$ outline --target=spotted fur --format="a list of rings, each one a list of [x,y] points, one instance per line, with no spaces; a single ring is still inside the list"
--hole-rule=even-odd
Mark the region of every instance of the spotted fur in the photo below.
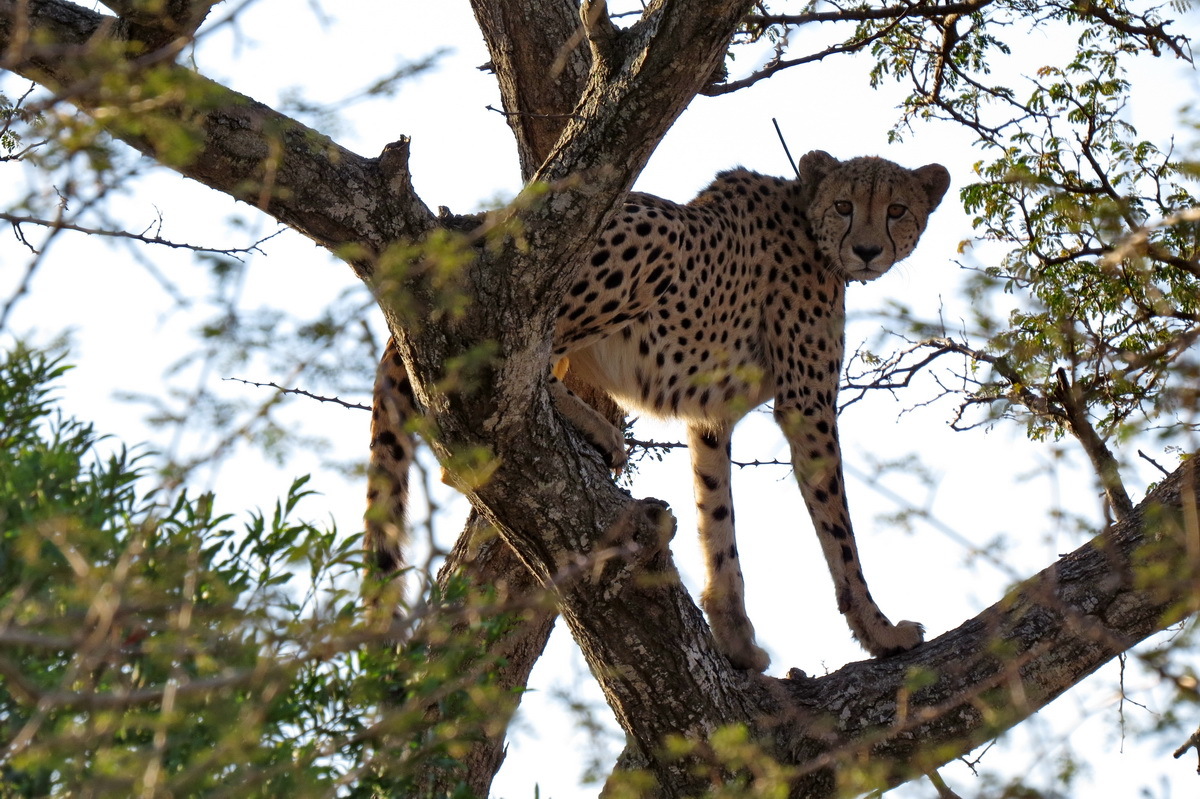
[[[394,341],[390,338],[377,370],[373,396],[367,500],[367,511],[365,515],[365,548],[368,554],[368,572],[372,579],[391,578],[391,590],[396,595],[388,597],[389,601],[399,601],[403,588],[402,574],[404,548],[408,541],[406,519],[406,508],[409,490],[409,472],[415,453],[415,441],[406,423],[418,413],[407,373]]]
[[[744,586],[734,534],[729,442],[734,424],[754,407],[773,399],[775,417],[789,443],[796,476],[833,578],[838,605],[858,640],[875,656],[911,649],[922,641],[922,626],[905,620],[894,626],[875,605],[863,577],[846,500],[836,419],[836,400],[843,356],[845,285],[875,279],[911,252],[950,183],[946,169],[934,163],[912,171],[874,156],[841,162],[818,150],[800,159],[798,180],[782,180],[741,169],[725,172],[686,206],[633,193],[600,236],[559,308],[553,360],[567,359],[585,381],[601,388],[628,410],[686,421],[700,528],[708,575],[702,599],[718,646],[738,668],[764,670],[769,663],[744,609]],[[391,510],[368,512],[368,543],[380,568],[396,568],[401,561],[404,496],[412,443],[396,427],[412,409],[411,393],[393,346],[381,365],[372,436],[372,503]],[[550,384],[560,411],[577,426],[614,468],[625,463],[624,441],[612,426],[553,377]]]

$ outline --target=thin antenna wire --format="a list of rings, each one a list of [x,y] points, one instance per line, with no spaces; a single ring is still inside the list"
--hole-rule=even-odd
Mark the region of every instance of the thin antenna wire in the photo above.
[[[800,178],[800,173],[787,145],[776,118],[771,119],[790,165],[792,165],[797,177]]]

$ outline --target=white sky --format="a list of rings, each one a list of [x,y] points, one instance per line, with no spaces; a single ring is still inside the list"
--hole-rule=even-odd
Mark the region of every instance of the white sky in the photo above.
[[[1081,542],[1050,515],[1058,507],[1098,518],[1099,502],[1076,449],[1029,445],[1015,425],[957,435],[947,428],[954,407],[942,402],[897,418],[901,410],[928,397],[927,383],[894,401],[880,396],[852,407],[841,420],[852,512],[872,592],[890,617],[923,621],[933,638],[998,600],[1012,573],[1031,574]],[[515,150],[501,116],[484,108],[500,104],[493,77],[475,68],[488,60],[466,0],[327,3],[325,23],[309,3],[259,0],[238,21],[203,41],[195,56],[201,72],[271,105],[292,88],[311,100],[333,102],[393,70],[399,58],[416,59],[444,45],[453,49],[435,71],[408,82],[394,99],[353,105],[342,114],[335,140],[369,156],[402,134],[411,136],[414,185],[427,204],[465,212],[519,189]],[[868,61],[838,60],[788,71],[734,96],[696,100],[658,149],[637,188],[681,201],[690,197],[718,171],[738,164],[780,176],[791,174],[769,120],[777,116],[794,155],[820,147],[841,158],[877,153],[913,167],[937,159],[951,170],[954,185],[914,256],[883,279],[850,289],[851,308],[863,314],[894,299],[933,319],[944,302],[949,321],[963,311],[955,292],[963,273],[953,262],[959,243],[973,234],[955,199],[979,156],[963,133],[944,125],[918,128],[903,145],[888,146],[886,135],[902,92],[867,88]],[[75,331],[74,363],[63,397],[64,408],[128,443],[152,439],[140,407],[112,400],[116,391],[163,392],[162,373],[198,322],[196,314],[176,314],[147,271],[123,254],[81,237],[61,237],[6,330],[45,339],[68,327]],[[838,613],[821,555],[789,470],[770,467],[737,471],[734,488],[750,614],[779,676],[794,666],[816,675],[864,657]],[[1169,751],[1181,741],[1130,734],[1121,745],[1114,691],[1116,666],[1112,664],[1040,715],[1045,723],[1025,726],[984,759],[983,768],[1028,772],[1053,766],[1066,736],[1090,771],[1075,795],[1135,796],[1143,785],[1157,796],[1195,796],[1193,760],[1171,761]],[[540,796],[567,799],[595,795],[597,785],[579,785],[584,764],[595,749],[554,692],[598,705],[610,728],[616,729],[572,641],[559,629],[539,666],[511,738],[508,760],[494,786],[494,795],[518,799]],[[116,198],[122,218],[137,231],[163,211],[165,237],[226,247],[258,238],[223,226],[235,214],[267,233],[276,226],[247,208],[159,169]],[[359,529],[363,489],[325,468],[324,458],[302,453],[280,469],[247,450],[210,479],[229,509],[270,504],[295,476],[310,471],[322,496],[301,506],[311,518],[334,518],[344,531]],[[355,282],[349,270],[293,232],[270,241],[248,271],[242,306],[276,305],[310,316]],[[977,560],[961,545],[921,521],[910,535],[879,517],[901,509],[872,489],[874,462],[915,454],[935,477],[935,490],[894,472],[879,481],[977,545],[1008,535],[1002,569]],[[644,463],[632,490],[669,500],[680,523],[673,549],[688,586],[698,593],[702,578],[686,454],[676,453],[660,464]],[[1135,98],[1129,112],[1145,134],[1167,135],[1178,123],[1177,107],[1196,95],[1196,76],[1164,60],[1152,64],[1145,83],[1179,89]],[[331,461],[365,460],[367,414],[302,402],[289,411],[306,430],[335,440]],[[733,451],[740,460],[787,458],[787,449],[766,414],[753,414],[738,428]],[[186,289],[202,290],[206,279],[187,254],[155,250],[145,255]],[[28,260],[28,251],[5,235],[0,238],[0,298],[6,298]],[[1045,62],[1064,40],[1042,34],[1013,39],[1027,73]],[[1145,727],[1161,709],[1161,696],[1135,675],[1125,685],[1146,709],[1126,705],[1126,717]],[[964,766],[949,766],[942,773],[964,796],[983,788]],[[451,537],[466,514],[462,503],[450,497],[437,523]],[[638,435],[677,441],[681,428],[644,426]],[[869,319],[852,326],[848,350],[874,331]],[[934,796],[926,783],[901,789],[895,796]],[[218,389],[234,397],[256,389],[225,384]],[[284,374],[237,374],[258,381],[283,380]],[[17,84],[6,77],[0,88],[12,93]],[[620,739],[613,735],[607,745],[614,756]],[[734,69],[752,67],[744,55]]]

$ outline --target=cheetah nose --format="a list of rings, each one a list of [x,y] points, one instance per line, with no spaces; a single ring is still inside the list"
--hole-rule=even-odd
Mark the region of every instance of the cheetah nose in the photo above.
[[[868,264],[877,256],[882,252],[883,248],[877,245],[854,245],[851,250],[862,260],[864,264]]]

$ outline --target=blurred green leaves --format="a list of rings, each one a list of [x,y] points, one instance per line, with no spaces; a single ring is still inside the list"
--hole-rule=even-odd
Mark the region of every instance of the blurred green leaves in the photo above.
[[[455,774],[454,753],[484,725],[505,717],[516,699],[491,685],[491,663],[480,652],[513,622],[486,597],[471,597],[458,581],[426,606],[430,614],[454,608],[444,624],[432,622],[397,655],[389,641],[397,633],[365,623],[358,598],[359,540],[294,518],[310,492],[300,477],[269,513],[250,512],[242,522],[216,511],[216,497],[142,491],[147,475],[138,456],[112,446],[88,425],[55,413],[52,386],[66,369],[62,353],[51,355],[18,345],[0,361],[0,739],[0,781],[4,797],[61,795],[294,796],[362,795],[414,785],[418,774]]]

